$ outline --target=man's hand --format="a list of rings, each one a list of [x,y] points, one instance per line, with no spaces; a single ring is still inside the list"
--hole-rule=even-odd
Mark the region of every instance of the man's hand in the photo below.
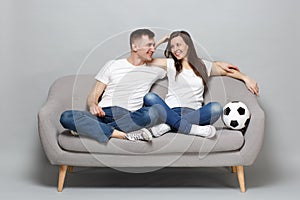
[[[162,44],[166,42],[168,42],[169,38],[170,38],[170,34],[165,35],[164,37],[157,41],[157,43],[155,45],[155,49]]]
[[[96,116],[103,117],[105,116],[105,113],[102,108],[97,105],[91,105],[93,106],[89,106],[91,107],[89,108],[91,113]]]
[[[87,104],[91,113],[92,114],[96,116],[103,117],[105,116],[105,112],[103,111],[101,107],[98,106],[98,100],[99,98],[103,93],[106,87],[106,84],[102,83],[101,81],[97,81],[92,91],[88,96],[87,100]]]

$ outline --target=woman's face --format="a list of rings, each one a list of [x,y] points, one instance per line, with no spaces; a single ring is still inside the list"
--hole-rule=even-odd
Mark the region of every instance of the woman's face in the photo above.
[[[170,44],[171,53],[179,60],[181,60],[187,58],[188,49],[188,45],[185,43],[181,36],[178,36],[171,39]]]

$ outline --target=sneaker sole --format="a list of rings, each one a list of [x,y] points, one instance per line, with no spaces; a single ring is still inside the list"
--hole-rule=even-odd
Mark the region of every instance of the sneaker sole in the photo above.
[[[214,126],[210,125],[208,125],[211,131],[211,133],[207,136],[205,137],[208,138],[213,138],[216,134],[216,130]]]
[[[70,133],[74,136],[78,136],[80,135],[76,132],[72,130],[70,130]]]

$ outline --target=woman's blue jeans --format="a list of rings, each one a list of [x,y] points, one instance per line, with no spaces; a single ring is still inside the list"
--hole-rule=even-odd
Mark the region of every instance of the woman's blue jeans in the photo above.
[[[133,131],[138,130],[144,127],[149,127],[153,126],[157,124],[159,119],[159,114],[156,108],[158,106],[148,107],[143,107],[136,111],[132,112],[125,109],[117,106],[113,106],[109,107],[102,108],[105,113],[105,117],[99,117],[92,115],[89,111],[70,110],[64,111],[61,115],[60,122],[64,128],[75,131],[80,135],[89,137],[95,139],[100,142],[107,142],[111,136],[114,129],[116,129],[125,132],[125,133]]]
[[[203,125],[213,124],[218,120],[222,113],[222,106],[217,102],[211,102],[207,104],[196,110],[190,108],[178,107],[171,109],[165,102],[161,97],[154,93],[147,93],[144,98],[144,106],[150,107],[155,105],[161,107],[158,110],[161,121],[164,121],[171,126],[174,131],[183,133],[187,134],[190,133],[191,128],[192,124]]]

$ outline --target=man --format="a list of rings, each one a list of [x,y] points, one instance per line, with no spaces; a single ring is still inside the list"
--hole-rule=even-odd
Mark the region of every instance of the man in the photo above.
[[[100,142],[106,142],[111,138],[116,138],[134,140],[143,140],[150,141],[152,137],[151,133],[145,127],[151,127],[158,123],[159,116],[155,106],[151,107],[143,107],[143,98],[149,91],[152,85],[155,81],[164,77],[167,72],[159,67],[147,66],[147,62],[152,61],[152,56],[155,51],[154,33],[147,29],[139,29],[132,32],[130,36],[130,46],[131,50],[130,55],[127,59],[122,59],[109,61],[99,72],[95,78],[97,81],[92,91],[89,95],[87,101],[89,112],[85,111],[69,110],[62,113],[60,121],[64,128],[70,129],[72,133],[93,138]],[[98,102],[100,95],[102,97],[99,103]],[[141,129],[135,132],[133,131]]]

